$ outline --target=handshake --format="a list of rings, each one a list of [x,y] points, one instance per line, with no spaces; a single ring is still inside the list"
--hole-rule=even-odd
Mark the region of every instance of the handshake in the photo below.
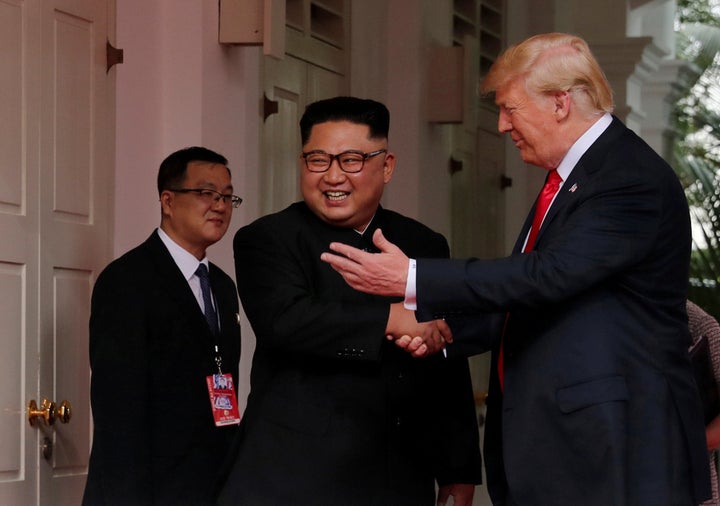
[[[355,289],[366,293],[387,296],[404,296],[406,285],[409,259],[399,248],[384,237],[381,230],[377,228],[373,235],[373,242],[381,253],[368,253],[342,243],[330,243],[330,252],[322,253],[321,258],[340,274],[349,285]],[[405,309],[403,303],[396,303],[391,306],[386,332],[386,337],[415,357],[423,357],[436,353],[453,341],[451,330],[444,320],[438,320],[420,323],[416,320],[414,311]]]
[[[428,356],[436,353],[445,348],[445,345],[453,341],[451,329],[443,319],[420,323],[416,321],[415,312],[404,308],[403,303],[396,303],[391,305],[386,332],[387,339],[393,341],[398,346],[417,358]]]

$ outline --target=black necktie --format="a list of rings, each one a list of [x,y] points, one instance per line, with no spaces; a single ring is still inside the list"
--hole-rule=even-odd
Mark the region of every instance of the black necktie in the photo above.
[[[204,306],[204,314],[212,333],[216,335],[218,334],[218,322],[217,315],[212,302],[212,295],[209,278],[207,267],[201,263],[195,273],[199,277],[202,294]]]

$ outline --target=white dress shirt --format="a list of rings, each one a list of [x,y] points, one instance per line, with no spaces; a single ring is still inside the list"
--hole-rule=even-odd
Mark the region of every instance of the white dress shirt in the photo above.
[[[170,238],[168,234],[160,228],[157,228],[158,235],[167,248],[172,257],[188,283],[202,311],[205,311],[204,303],[199,279],[195,273],[200,263],[205,264],[209,271],[209,262],[206,256],[200,261],[193,255],[183,248]]]

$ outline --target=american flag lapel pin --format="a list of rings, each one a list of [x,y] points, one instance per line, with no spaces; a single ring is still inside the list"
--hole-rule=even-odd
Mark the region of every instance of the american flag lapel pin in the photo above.
[[[568,191],[572,193],[574,193],[577,189],[577,185],[575,182]]]

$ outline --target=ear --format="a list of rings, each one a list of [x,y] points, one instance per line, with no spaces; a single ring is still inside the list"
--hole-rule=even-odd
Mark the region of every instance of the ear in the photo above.
[[[553,113],[555,117],[558,122],[563,121],[570,114],[571,102],[570,91],[558,91],[553,94],[553,106],[554,108]]]
[[[386,185],[391,179],[394,171],[395,165],[395,157],[393,152],[386,153],[383,169],[383,180]]]
[[[161,192],[159,200],[161,204],[161,211],[163,216],[167,215],[171,215],[172,211],[172,207],[174,200],[174,193],[167,190]]]

